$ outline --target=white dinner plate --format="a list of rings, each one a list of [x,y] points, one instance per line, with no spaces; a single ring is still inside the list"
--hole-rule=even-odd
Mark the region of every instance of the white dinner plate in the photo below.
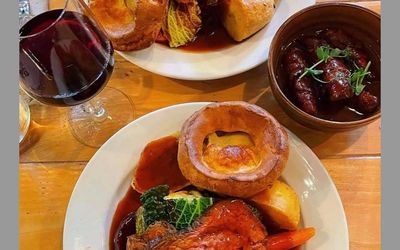
[[[151,141],[179,131],[182,124],[191,114],[208,103],[189,103],[172,106],[152,112],[132,122],[111,137],[96,153],[86,166],[74,188],[67,210],[64,227],[63,244],[64,250],[104,250],[109,248],[109,231],[113,215],[118,203],[126,193],[130,184],[133,170],[145,145]],[[290,149],[289,159],[282,178],[296,191],[300,198],[303,227],[316,227],[316,235],[305,245],[304,250],[347,250],[349,246],[347,223],[341,201],[334,184],[322,164],[313,152],[297,137],[289,131]]]
[[[177,79],[192,80],[206,80],[217,79],[230,76],[241,73],[259,65],[267,60],[270,44],[274,35],[280,26],[285,21],[296,12],[315,3],[315,0],[280,0],[275,13],[270,23],[250,38],[234,46],[216,51],[204,52],[190,52],[177,49],[173,49],[166,46],[155,43],[149,48],[133,52],[124,52],[118,51],[125,59],[135,64],[144,69],[157,74]]]

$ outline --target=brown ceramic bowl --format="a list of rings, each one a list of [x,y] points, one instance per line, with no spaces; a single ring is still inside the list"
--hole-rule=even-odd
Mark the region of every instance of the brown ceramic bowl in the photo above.
[[[315,129],[327,131],[341,131],[348,130],[360,127],[372,122],[380,117],[380,108],[374,113],[360,120],[346,121],[335,121],[323,119],[309,114],[303,111],[294,104],[287,96],[284,91],[287,80],[279,76],[279,70],[284,50],[291,42],[301,34],[308,31],[322,29],[333,26],[341,28],[359,40],[362,41],[371,59],[371,65],[375,65],[375,71],[380,74],[380,15],[370,10],[353,4],[337,3],[327,3],[314,5],[300,11],[293,15],[279,28],[272,41],[269,52],[268,67],[271,86],[273,94],[279,103],[290,117],[304,125]],[[380,89],[378,94],[380,95]],[[380,102],[380,96],[378,97]]]

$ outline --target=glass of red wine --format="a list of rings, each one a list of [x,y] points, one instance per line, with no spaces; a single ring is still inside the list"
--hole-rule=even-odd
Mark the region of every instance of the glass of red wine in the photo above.
[[[64,9],[58,9],[46,11],[32,18],[20,28],[19,47],[21,88],[34,99],[44,104],[58,106],[70,106],[69,123],[74,136],[82,143],[94,147],[99,147],[113,134],[119,129],[133,119],[133,104],[127,96],[117,89],[105,86],[113,71],[114,66],[113,47],[104,30],[95,19],[86,4],[81,0],[66,0]]]

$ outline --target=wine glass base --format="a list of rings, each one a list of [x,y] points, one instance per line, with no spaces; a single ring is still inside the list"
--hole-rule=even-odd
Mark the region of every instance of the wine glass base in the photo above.
[[[123,127],[134,119],[134,106],[129,97],[122,92],[112,87],[105,87],[99,94],[90,101],[92,103],[101,105],[103,109],[104,113],[96,116],[88,112],[88,106],[84,104],[71,107],[68,119],[71,130],[76,139],[83,144],[92,147],[98,148],[114,134]]]
[[[21,144],[25,137],[29,129],[30,123],[31,122],[30,117],[30,111],[29,104],[26,102],[25,97],[20,94],[19,99],[19,143]]]

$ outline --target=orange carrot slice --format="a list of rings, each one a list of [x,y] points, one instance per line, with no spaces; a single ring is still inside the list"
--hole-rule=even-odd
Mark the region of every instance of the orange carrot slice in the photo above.
[[[281,233],[267,236],[267,249],[270,250],[287,250],[301,245],[311,238],[315,235],[315,229],[311,227],[311,228],[300,229],[300,230]]]

